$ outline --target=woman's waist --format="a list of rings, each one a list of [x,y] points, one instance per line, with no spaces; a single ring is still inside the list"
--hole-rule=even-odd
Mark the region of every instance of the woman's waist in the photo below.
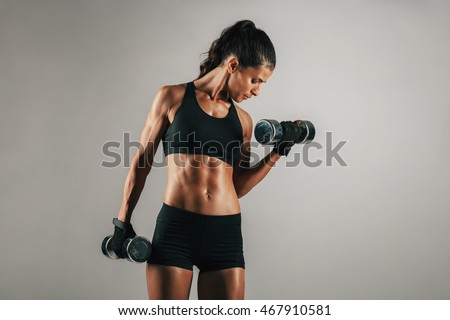
[[[162,207],[158,215],[157,220],[167,223],[171,224],[172,227],[177,224],[180,224],[180,228],[186,229],[185,223],[190,223],[194,221],[203,221],[207,220],[208,226],[219,225],[222,227],[226,226],[241,225],[241,213],[225,214],[221,215],[213,214],[204,214],[198,211],[192,211],[184,208],[180,208],[163,202]]]
[[[183,209],[208,215],[220,215],[240,213],[240,207],[238,198],[233,184],[224,184],[219,186],[215,186],[206,184],[186,183],[182,183],[173,181],[169,181],[166,187],[163,200],[166,204]]]

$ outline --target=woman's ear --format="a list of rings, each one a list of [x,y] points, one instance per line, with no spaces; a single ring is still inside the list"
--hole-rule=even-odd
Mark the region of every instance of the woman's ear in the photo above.
[[[228,60],[227,67],[228,71],[231,73],[232,73],[236,72],[239,68],[239,62],[237,58],[233,56]]]

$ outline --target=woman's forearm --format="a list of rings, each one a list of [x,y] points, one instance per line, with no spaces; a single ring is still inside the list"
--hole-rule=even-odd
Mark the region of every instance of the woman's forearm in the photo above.
[[[240,198],[246,194],[264,178],[268,173],[281,156],[273,151],[268,154],[254,166],[249,168],[243,169],[239,175],[236,180],[235,186],[238,197]]]
[[[151,166],[139,167],[139,156],[135,156],[133,160],[130,169],[126,178],[124,187],[123,191],[122,202],[118,216],[118,219],[122,221],[130,222],[131,216],[134,209],[144,188],[147,177],[151,169]]]

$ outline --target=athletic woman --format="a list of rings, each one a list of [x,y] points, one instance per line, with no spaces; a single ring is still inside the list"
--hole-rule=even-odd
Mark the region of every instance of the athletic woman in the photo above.
[[[122,204],[117,218],[127,226],[123,231],[117,228],[111,242],[118,255],[124,239],[134,232],[130,222],[131,216],[152,166],[154,156],[162,139],[167,165],[167,181],[161,209],[157,217],[152,242],[152,253],[146,265],[148,292],[149,299],[189,299],[194,265],[199,268],[198,285],[198,299],[244,299],[245,279],[245,267],[241,229],[241,212],[239,200],[264,178],[281,155],[286,155],[292,144],[277,144],[270,153],[253,167],[249,167],[252,120],[249,114],[236,104],[260,94],[262,86],[272,76],[276,63],[274,46],[265,32],[257,28],[252,21],[242,20],[223,30],[219,38],[213,42],[206,58],[200,66],[200,74],[196,80],[186,83],[161,87],[155,96],[140,138],[141,148],[134,157],[125,183]]]

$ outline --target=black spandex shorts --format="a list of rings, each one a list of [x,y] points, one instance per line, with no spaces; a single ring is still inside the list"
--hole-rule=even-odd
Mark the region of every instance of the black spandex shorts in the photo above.
[[[181,209],[163,203],[157,218],[152,241],[152,253],[147,263],[181,267],[193,271],[193,265],[197,266],[201,272],[237,267],[245,268],[243,252],[243,242],[241,228],[241,213],[219,216],[210,216]]]

